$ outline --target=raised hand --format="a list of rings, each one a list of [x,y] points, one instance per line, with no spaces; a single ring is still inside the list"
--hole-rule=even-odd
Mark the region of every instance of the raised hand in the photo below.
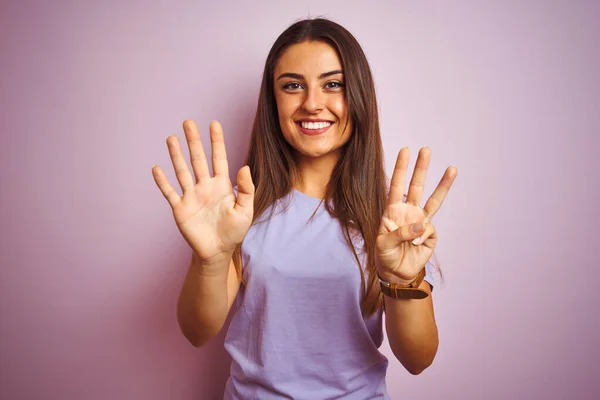
[[[434,215],[440,208],[457,174],[457,168],[452,166],[447,168],[437,187],[427,201],[424,208],[419,207],[431,154],[431,150],[425,147],[420,150],[406,198],[406,202],[402,202],[408,165],[410,156],[408,148],[404,148],[400,150],[392,177],[391,186],[386,208],[381,222],[376,244],[376,256],[378,271],[382,278],[391,282],[402,284],[408,284],[415,279],[432,255],[437,241],[437,233],[431,221]]]
[[[182,154],[178,139],[174,134],[167,137],[167,144],[178,182],[183,190],[181,197],[170,184],[163,170],[158,165],[152,168],[154,180],[171,207],[177,227],[200,261],[206,263],[218,260],[222,257],[230,257],[236,246],[242,242],[253,220],[254,185],[251,176],[249,167],[245,166],[240,169],[237,175],[238,195],[236,199],[229,176],[228,166],[222,128],[218,122],[212,122],[210,126],[210,134],[212,149],[212,161],[214,177],[210,176],[207,160],[196,124],[190,120],[185,120],[183,126],[190,153],[190,159],[195,177],[195,181]]]

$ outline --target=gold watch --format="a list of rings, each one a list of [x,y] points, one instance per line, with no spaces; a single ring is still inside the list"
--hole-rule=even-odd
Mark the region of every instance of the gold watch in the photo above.
[[[426,274],[425,266],[413,281],[407,285],[403,285],[384,281],[379,275],[379,279],[381,291],[384,295],[397,299],[423,299],[428,297],[428,292],[419,288]]]

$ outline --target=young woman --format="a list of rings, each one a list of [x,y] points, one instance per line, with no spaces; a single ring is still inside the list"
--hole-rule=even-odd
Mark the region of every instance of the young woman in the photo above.
[[[389,189],[386,182],[374,84],[367,60],[357,40],[342,26],[322,18],[293,23],[275,42],[266,61],[246,165],[237,172],[237,188],[230,181],[222,128],[216,121],[210,124],[213,173],[211,177],[197,127],[191,120],[183,122],[195,181],[185,161],[176,135],[168,136],[167,145],[183,195],[178,195],[159,166],[153,167],[154,180],[171,206],[177,226],[192,249],[192,260],[179,297],[177,315],[182,332],[194,346],[202,346],[221,330],[234,301],[236,305],[224,346],[233,359],[225,399],[388,399],[385,381],[388,360],[377,350],[383,341],[382,312],[386,312],[386,330],[393,353],[410,373],[419,374],[432,363],[438,347],[438,337],[431,297],[432,284],[430,260],[438,238],[431,219],[441,206],[458,171],[449,166],[433,194],[421,209],[423,187],[431,153],[428,148],[421,148],[404,202],[409,153],[406,147],[399,152]]]

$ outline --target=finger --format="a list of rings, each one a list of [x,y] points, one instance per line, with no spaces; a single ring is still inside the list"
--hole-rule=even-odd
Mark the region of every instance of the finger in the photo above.
[[[410,184],[407,196],[407,203],[419,206],[424,187],[424,184],[431,154],[431,151],[427,146],[420,149],[413,174]]]
[[[440,208],[447,194],[457,175],[457,168],[453,166],[449,166],[446,170],[438,185],[430,197],[427,201],[424,207],[424,212],[427,219],[430,220]]]
[[[187,141],[190,153],[190,159],[193,171],[197,182],[211,177],[210,175],[206,157],[198,129],[194,121],[190,120],[183,121],[183,127]]]
[[[389,249],[397,246],[401,242],[411,241],[421,236],[426,230],[427,225],[425,221],[412,224],[402,226],[386,235],[382,243],[383,248]]]
[[[410,157],[410,150],[406,147],[402,149],[398,154],[394,170],[391,181],[390,190],[388,201],[388,205],[403,202],[403,195],[405,186],[407,170]]]
[[[162,168],[155,164],[152,169],[153,178],[158,187],[173,209],[181,200],[180,196],[176,191],[170,184]]]
[[[431,239],[437,239],[437,232],[435,228],[432,223],[428,223],[427,222],[425,231],[418,237],[414,239],[411,243],[414,245],[420,245]],[[428,248],[432,246],[428,243]],[[433,244],[434,246],[435,244],[435,240]]]
[[[244,213],[251,218],[253,217],[253,211],[255,188],[253,183],[249,166],[244,166],[238,171],[237,178],[238,194],[235,206],[233,207],[238,211]]]
[[[192,189],[194,185],[193,177],[192,177],[182,153],[177,136],[171,134],[167,139],[167,144],[177,179],[184,193]]]
[[[228,165],[225,146],[223,133],[221,124],[217,121],[213,121],[210,125],[210,133],[212,149],[213,176],[228,176]]]

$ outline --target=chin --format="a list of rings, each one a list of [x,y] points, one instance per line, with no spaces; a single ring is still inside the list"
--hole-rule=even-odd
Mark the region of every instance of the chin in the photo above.
[[[330,149],[332,148],[326,149],[317,148],[303,147],[294,147],[295,151],[301,155],[305,157],[314,158],[314,159],[339,153],[339,149]]]

